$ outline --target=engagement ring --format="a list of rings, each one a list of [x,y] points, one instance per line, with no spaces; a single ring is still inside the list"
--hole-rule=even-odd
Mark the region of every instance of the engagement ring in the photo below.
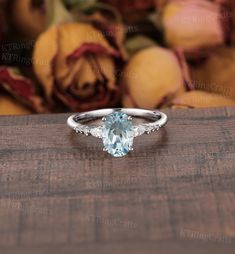
[[[153,132],[158,130],[162,127],[167,123],[167,118],[166,114],[158,111],[154,111],[142,109],[120,108],[116,109],[104,109],[91,111],[83,113],[76,114],[69,117],[67,121],[68,126],[75,130],[78,133],[85,134],[86,136],[91,135],[98,138],[102,139],[104,147],[103,151],[106,151],[110,154],[115,157],[121,157],[127,155],[129,151],[133,151],[133,142],[134,138],[140,136],[144,134],[149,134]],[[102,119],[102,124],[98,125],[91,125],[93,121]],[[133,123],[139,119],[143,119],[141,123]]]

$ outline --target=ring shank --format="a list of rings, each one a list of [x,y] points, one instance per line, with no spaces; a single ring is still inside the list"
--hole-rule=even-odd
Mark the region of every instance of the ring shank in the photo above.
[[[159,111],[153,111],[144,109],[130,108],[118,108],[116,109],[103,109],[86,112],[73,115],[68,118],[67,122],[68,126],[76,131],[87,135],[91,134],[94,136],[99,137],[98,133],[100,127],[94,127],[86,125],[85,123],[100,118],[104,117],[114,112],[119,111],[124,113],[128,115],[129,116],[141,118],[148,120],[151,123],[140,124],[134,127],[138,129],[142,127],[146,128],[146,132],[148,129],[152,132],[152,129],[159,129],[159,128],[164,126],[167,122],[167,115]]]

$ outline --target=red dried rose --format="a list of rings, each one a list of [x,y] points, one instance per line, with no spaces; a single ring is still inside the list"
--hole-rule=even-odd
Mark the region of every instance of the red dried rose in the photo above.
[[[35,87],[31,80],[25,77],[23,77],[17,69],[5,67],[0,67],[0,87],[12,95],[21,103],[25,105],[35,112],[40,113],[46,112],[45,111],[45,109],[43,105],[42,99],[37,95]]]
[[[35,72],[45,91],[48,100],[53,103],[54,99],[58,99],[71,110],[76,111],[84,111],[92,109],[115,106],[119,100],[120,90],[118,86],[118,81],[117,69],[122,60],[121,52],[115,39],[110,43],[106,38],[103,30],[103,33],[89,24],[81,23],[71,23],[52,27],[40,36],[36,43],[33,56],[33,63]],[[112,37],[112,33],[108,34]]]

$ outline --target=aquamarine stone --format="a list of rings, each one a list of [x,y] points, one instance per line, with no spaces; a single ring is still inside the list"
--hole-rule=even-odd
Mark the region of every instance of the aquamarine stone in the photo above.
[[[134,134],[133,125],[131,120],[129,119],[127,114],[117,111],[106,116],[105,119],[104,125],[102,131],[102,136],[104,147],[105,150],[110,154],[115,157],[121,157],[126,155],[131,149],[133,144]]]

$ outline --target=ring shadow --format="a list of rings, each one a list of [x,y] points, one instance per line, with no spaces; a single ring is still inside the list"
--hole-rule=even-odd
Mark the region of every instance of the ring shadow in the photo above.
[[[165,127],[154,133],[149,135],[142,140],[140,139],[144,137],[143,136],[139,137],[138,140],[135,145],[135,148],[132,154],[134,156],[140,157],[141,155],[143,158],[143,153],[148,155],[153,153],[161,155],[164,151],[165,147],[166,149],[168,145],[169,137],[168,132],[166,127]]]

